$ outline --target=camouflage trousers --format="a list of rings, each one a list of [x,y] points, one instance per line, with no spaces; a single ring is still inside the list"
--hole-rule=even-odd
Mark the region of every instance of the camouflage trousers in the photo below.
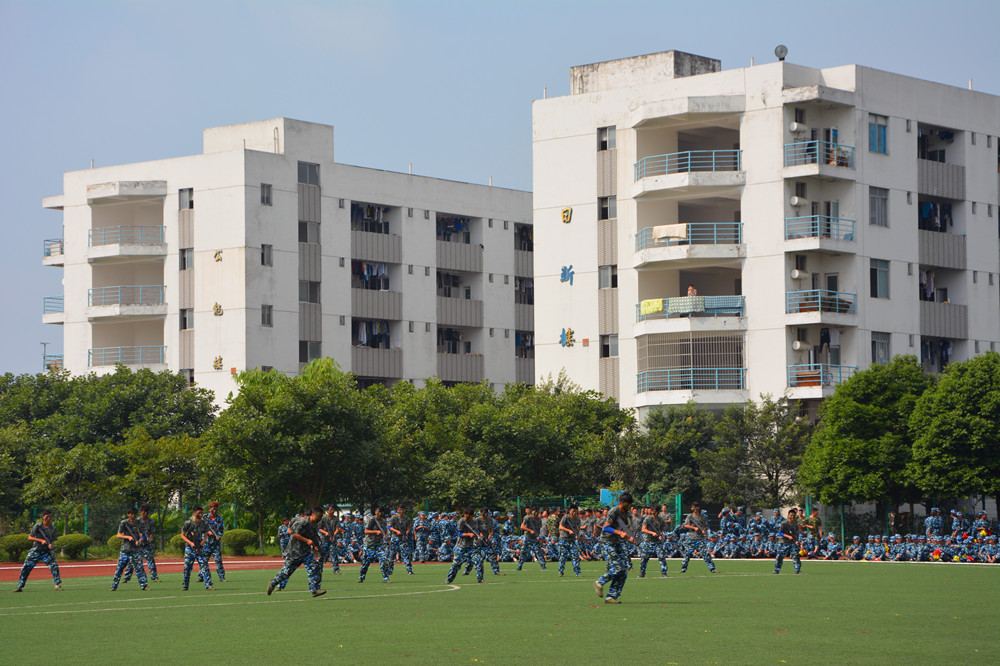
[[[799,572],[801,568],[801,563],[799,551],[799,546],[796,544],[789,544],[778,546],[774,572],[779,573],[785,557],[791,556],[793,561],[795,572]]]
[[[559,574],[563,575],[567,559],[571,560],[573,571],[577,576],[581,575],[580,562],[580,551],[576,539],[564,539],[559,541],[557,547],[559,551]]]
[[[158,580],[158,574],[155,559],[154,548],[152,544],[148,544],[140,547],[139,551],[141,556],[140,561],[144,558],[146,560],[150,576],[153,581]],[[124,583],[128,583],[135,571],[135,568],[130,561],[124,572]]]
[[[340,571],[340,561],[339,548],[335,542],[325,541],[320,545],[320,555],[319,566],[323,567],[327,561],[330,561],[334,572],[337,573]]]
[[[299,566],[305,566],[307,572],[309,588],[311,592],[315,592],[320,589],[322,576],[322,564],[314,558],[312,552],[310,552],[304,555],[296,557],[286,557],[283,567],[271,582],[272,586],[283,590],[287,583],[289,578]]]
[[[391,575],[393,571],[396,557],[398,555],[409,573],[412,573],[412,566],[411,549],[408,540],[397,537],[391,537],[387,549],[386,557],[389,563],[389,574]]]
[[[112,591],[116,590],[118,586],[123,572],[127,566],[135,571],[140,584],[141,589],[146,589],[148,585],[146,573],[142,561],[142,551],[138,549],[134,551],[121,551],[116,566],[111,587]]]
[[[648,561],[653,557],[657,557],[659,561],[660,567],[661,575],[666,575],[668,568],[664,550],[661,542],[655,541],[643,541],[639,548],[641,556],[640,567],[640,577],[645,576]]]
[[[385,549],[382,545],[371,547],[367,546],[363,548],[361,558],[361,566],[359,574],[359,581],[364,581],[370,565],[378,560],[383,581],[388,581],[390,573],[389,564],[385,555]]]
[[[188,589],[191,571],[196,560],[199,567],[199,576],[203,579],[206,589],[212,586],[211,572],[209,571],[207,560],[202,549],[196,549],[186,545],[184,555],[183,578],[183,582],[182,586],[184,590]]]
[[[628,544],[620,542],[604,543],[604,551],[607,562],[607,572],[597,580],[602,586],[610,583],[606,596],[615,599],[619,597],[627,580],[629,559],[627,546]]]
[[[203,550],[206,562],[211,558],[214,558],[216,569],[217,574],[221,580],[225,580],[225,570],[222,558],[221,547],[221,541],[217,540],[204,543]]]
[[[686,572],[687,567],[690,560],[695,551],[699,552],[711,572],[715,572],[715,566],[709,548],[709,544],[703,539],[691,539],[684,543],[684,555],[681,567],[681,573]]]
[[[447,576],[447,583],[452,583],[456,576],[463,562],[467,562],[471,565],[475,564],[477,580],[482,583],[484,574],[483,564],[484,560],[481,549],[474,546],[466,548],[456,547],[454,551],[453,561]]]
[[[520,571],[524,563],[530,561],[533,552],[542,570],[546,570],[546,557],[537,539],[524,538],[522,544],[517,569]]]
[[[61,585],[61,579],[58,564],[53,554],[48,550],[43,551],[36,549],[31,549],[28,554],[21,569],[18,586],[19,588],[24,586],[31,572],[36,565],[40,561],[46,564],[50,569],[53,579],[55,585]]]

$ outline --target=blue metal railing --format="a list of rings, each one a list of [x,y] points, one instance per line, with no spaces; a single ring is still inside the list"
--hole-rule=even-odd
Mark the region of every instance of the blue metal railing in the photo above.
[[[794,217],[785,219],[785,239],[808,238],[815,238],[820,237],[841,240],[855,240],[855,220],[818,215]]]
[[[707,150],[689,151],[645,157],[634,164],[634,180],[638,181],[645,177],[678,173],[697,172],[741,171],[741,150],[736,149],[728,150]]]
[[[43,297],[43,314],[47,314],[60,313],[64,312],[64,297],[60,296],[58,297]]]
[[[733,222],[727,223],[693,223],[655,226],[642,229],[637,232],[635,243],[635,252],[648,247],[665,247],[679,245],[705,245],[738,244],[742,242],[742,224]]]
[[[709,316],[713,317],[726,316],[743,317],[745,308],[745,298],[741,295],[725,295],[723,296],[691,296],[657,299],[648,299],[636,305],[636,321],[640,322],[649,319],[662,319],[686,316]]]
[[[88,367],[119,365],[148,365],[165,363],[165,346],[133,346],[129,347],[95,348],[88,350]]]
[[[108,227],[96,228],[89,230],[89,246],[97,246],[113,244],[144,245],[157,245],[164,244],[164,226],[121,226],[119,227]]]
[[[92,307],[114,305],[162,305],[164,301],[164,285],[138,285],[136,286],[114,286],[88,289],[88,305]]]
[[[59,354],[43,354],[43,367],[44,371],[56,370],[61,372],[64,364],[63,359],[63,355]]]
[[[786,313],[790,314],[805,312],[826,312],[846,314],[856,314],[856,294],[852,293],[824,290],[804,290],[786,292]]]
[[[746,368],[676,368],[672,369],[650,370],[637,373],[637,392],[677,390],[742,390],[745,385]]]
[[[823,364],[799,364],[787,366],[789,387],[802,387],[821,386],[826,387],[838,385],[852,376],[859,369],[855,366],[847,366]]]
[[[784,154],[785,166],[793,166],[809,164],[824,164],[843,167],[854,168],[854,155],[855,147],[823,141],[813,140],[786,144]]]
[[[62,238],[56,239],[47,239],[43,241],[43,256],[46,257],[62,255],[64,252],[64,242]]]

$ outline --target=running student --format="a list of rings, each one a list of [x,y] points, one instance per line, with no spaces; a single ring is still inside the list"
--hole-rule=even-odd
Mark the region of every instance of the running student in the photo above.
[[[291,539],[285,554],[285,562],[283,567],[275,577],[267,584],[266,593],[270,596],[276,587],[283,589],[292,573],[300,566],[304,565],[307,571],[309,587],[313,597],[322,596],[326,592],[321,589],[322,569],[322,562],[320,558],[320,537],[317,526],[323,518],[324,512],[323,507],[314,507],[309,515],[308,519],[295,521],[291,531]],[[317,558],[312,557],[315,551]]]
[[[384,523],[384,508],[380,506],[375,508],[374,512],[364,526],[364,545],[362,553],[362,562],[358,582],[363,583],[370,565],[375,561],[379,562],[383,583],[390,583],[390,570],[383,544],[387,530]]]
[[[578,541],[581,531],[581,521],[578,515],[578,506],[574,504],[569,507],[569,512],[560,519],[558,527],[559,535],[559,576],[563,577],[567,559],[571,560],[574,573],[577,577],[581,576],[580,561],[580,555]]]
[[[801,569],[801,563],[798,543],[800,536],[800,526],[797,520],[797,511],[794,507],[788,510],[788,516],[786,521],[782,522],[779,533],[780,543],[775,562],[774,574],[779,574],[782,564],[784,558],[790,554],[793,556],[794,569],[796,574],[800,573]]]
[[[605,604],[620,604],[619,598],[627,578],[629,561],[628,542],[635,541],[628,533],[629,510],[633,497],[627,492],[623,492],[618,499],[618,505],[609,510],[605,518],[601,534],[601,541],[604,546],[607,563],[607,571],[593,584],[598,597],[605,597]],[[604,593],[604,585],[610,583],[606,598]]]
[[[207,591],[215,590],[212,584],[211,575],[203,549],[205,533],[205,525],[202,519],[203,513],[202,507],[196,506],[193,511],[190,519],[186,521],[182,527],[181,536],[185,544],[182,590],[188,591],[190,576],[194,562],[197,561],[199,566],[199,572],[202,576]]]
[[[145,569],[142,562],[142,555],[141,546],[142,534],[136,518],[136,508],[131,506],[127,510],[127,519],[120,522],[116,536],[122,540],[120,553],[110,589],[113,592],[117,590],[124,568],[128,565],[135,571],[142,590],[148,590],[148,584]]]
[[[687,541],[684,547],[685,552],[681,567],[681,573],[685,573],[692,554],[696,551],[702,556],[711,573],[716,573],[716,568],[706,542],[708,527],[707,517],[701,512],[699,503],[695,502],[691,506],[691,512],[686,518],[682,527],[687,531]]]
[[[53,524],[53,512],[47,509],[42,512],[42,520],[33,526],[29,535],[29,539],[34,545],[29,551],[21,570],[18,583],[13,592],[21,592],[25,586],[28,576],[39,561],[44,562],[49,568],[53,578],[55,591],[61,591],[61,581],[58,564],[55,558],[52,546],[58,537],[58,530]]]
[[[477,542],[481,540],[481,536],[476,529],[472,508],[463,508],[461,511],[462,517],[457,524],[458,536],[452,564],[446,578],[448,585],[453,582],[464,561],[475,565],[477,581],[483,584],[484,570],[483,563],[484,559],[481,549],[476,546]]]

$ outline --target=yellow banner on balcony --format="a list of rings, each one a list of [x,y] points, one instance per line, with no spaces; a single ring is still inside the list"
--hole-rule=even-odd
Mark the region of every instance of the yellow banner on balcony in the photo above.
[[[641,301],[640,306],[640,313],[644,316],[663,311],[663,299],[650,299]]]

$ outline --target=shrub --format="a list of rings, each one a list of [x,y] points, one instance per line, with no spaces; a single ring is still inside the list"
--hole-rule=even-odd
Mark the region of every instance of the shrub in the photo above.
[[[55,545],[60,548],[63,554],[70,559],[78,559],[83,556],[84,550],[93,545],[93,540],[90,536],[82,534],[68,534],[60,537]]]
[[[110,557],[117,557],[117,555],[120,551],[123,540],[119,538],[115,535],[111,535],[106,542],[109,549]]]
[[[169,541],[171,547],[175,552],[183,554],[186,546],[187,545],[180,534],[176,534],[178,535],[173,536]]]
[[[234,529],[224,533],[222,537],[222,542],[223,546],[230,548],[236,556],[240,556],[245,555],[247,548],[254,545],[258,542],[257,534],[249,530],[243,529]]]
[[[11,534],[0,539],[0,549],[6,551],[11,561],[17,561],[22,560],[26,552],[31,548],[33,544],[30,540],[28,534]]]

